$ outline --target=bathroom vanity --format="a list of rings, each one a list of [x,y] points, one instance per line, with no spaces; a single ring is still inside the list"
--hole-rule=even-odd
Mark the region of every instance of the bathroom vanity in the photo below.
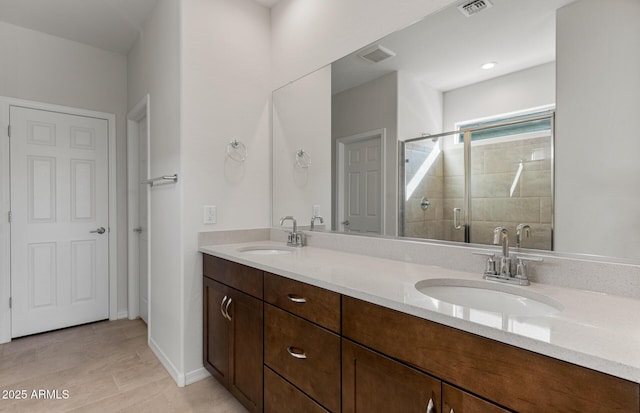
[[[563,304],[561,313],[550,316],[504,317],[502,327],[492,327],[470,317],[449,315],[428,306],[434,302],[417,292],[415,282],[423,278],[470,280],[480,275],[433,267],[308,247],[288,250],[277,243],[267,242],[260,246],[249,244],[202,247],[204,271],[204,360],[206,368],[252,412],[421,412],[472,413],[557,411],[562,412],[640,412],[640,365],[637,334],[627,335],[627,343],[616,343],[626,325],[610,318],[639,307],[636,300],[542,285],[526,286]],[[594,319],[590,309],[599,312],[613,306],[611,312]],[[263,254],[247,254],[248,248],[273,249]],[[581,306],[593,322],[587,323],[579,313]]]

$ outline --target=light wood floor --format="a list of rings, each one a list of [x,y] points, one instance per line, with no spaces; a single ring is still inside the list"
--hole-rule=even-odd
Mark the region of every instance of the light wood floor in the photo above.
[[[212,377],[179,389],[147,345],[147,326],[140,320],[118,320],[101,322],[13,340],[12,342],[0,345],[0,412],[137,412],[191,412],[246,413],[245,409],[220,385]],[[31,398],[33,390],[56,390],[62,398],[64,389],[68,391],[68,398],[64,400],[46,399],[40,400]],[[26,400],[13,400],[1,399],[11,390],[26,390],[28,396]]]

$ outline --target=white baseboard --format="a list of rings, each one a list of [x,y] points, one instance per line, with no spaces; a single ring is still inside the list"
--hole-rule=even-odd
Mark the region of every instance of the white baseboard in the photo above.
[[[126,311],[121,311],[117,313],[117,318],[118,320],[128,318],[128,311],[124,310]]]
[[[204,379],[210,376],[210,373],[203,367],[202,367],[195,370],[188,372],[185,376],[185,384],[188,385],[192,384],[196,382]]]
[[[185,375],[180,373],[178,370],[160,348],[154,340],[150,337],[148,341],[149,346],[164,367],[179,387],[185,387]]]

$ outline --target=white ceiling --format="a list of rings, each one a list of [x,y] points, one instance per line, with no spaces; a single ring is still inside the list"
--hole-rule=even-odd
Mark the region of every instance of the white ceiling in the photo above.
[[[16,25],[97,47],[102,49],[125,54],[129,51],[141,30],[145,20],[156,5],[157,0],[0,0],[0,20]]]
[[[147,17],[156,5],[157,0],[0,0],[0,20],[13,24],[52,35],[79,42],[103,49],[124,54],[128,53],[138,36]],[[253,0],[266,7],[271,8],[281,0]]]
[[[367,82],[394,71],[402,71],[412,74],[439,91],[446,91],[545,63],[555,61],[555,10],[576,0],[492,0],[493,6],[471,17],[465,17],[454,7],[450,7],[410,27],[394,33],[359,50],[364,50],[373,45],[379,44],[395,52],[397,56],[376,64],[370,63],[357,56],[358,51],[332,64],[332,90],[336,93]],[[499,62],[493,70],[480,69],[481,64],[491,61]]]

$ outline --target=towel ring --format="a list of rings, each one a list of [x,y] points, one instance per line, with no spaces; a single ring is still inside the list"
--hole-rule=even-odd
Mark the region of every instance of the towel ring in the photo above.
[[[303,149],[299,149],[296,153],[296,163],[299,167],[303,168],[307,168],[310,166],[311,162],[310,156],[308,152],[304,151]]]
[[[235,161],[240,162],[244,162],[247,156],[247,148],[243,143],[236,140],[232,140],[227,146],[226,150],[229,157]]]

